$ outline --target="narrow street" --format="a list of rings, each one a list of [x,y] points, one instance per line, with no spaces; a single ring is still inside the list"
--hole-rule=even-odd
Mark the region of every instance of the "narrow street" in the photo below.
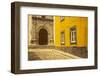
[[[63,51],[52,49],[30,49],[28,53],[28,59],[31,60],[51,60],[64,59],[74,59],[81,58],[76,56],[75,56],[71,54],[63,52]]]

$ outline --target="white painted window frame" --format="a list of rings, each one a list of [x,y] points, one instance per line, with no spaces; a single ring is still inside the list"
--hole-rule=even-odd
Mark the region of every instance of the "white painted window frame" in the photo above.
[[[76,43],[76,28],[75,30],[71,30],[71,37],[70,40],[71,38],[71,43]]]

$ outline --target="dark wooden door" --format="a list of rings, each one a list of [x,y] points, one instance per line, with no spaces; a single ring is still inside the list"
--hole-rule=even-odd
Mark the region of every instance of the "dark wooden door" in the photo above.
[[[48,43],[48,34],[47,30],[43,29],[42,28],[39,32],[39,45],[47,45]]]

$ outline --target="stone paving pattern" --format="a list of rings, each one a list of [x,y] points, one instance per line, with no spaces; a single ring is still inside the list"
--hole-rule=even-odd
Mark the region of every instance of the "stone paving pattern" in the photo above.
[[[59,50],[51,49],[29,49],[28,55],[28,59],[31,60],[51,60],[64,59],[76,59],[80,58],[80,57],[67,53],[64,52]]]

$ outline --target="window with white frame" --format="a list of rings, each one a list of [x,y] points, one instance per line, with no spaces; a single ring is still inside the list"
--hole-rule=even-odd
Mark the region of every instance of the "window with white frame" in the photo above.
[[[70,30],[70,42],[73,43],[71,44],[76,43],[76,28],[74,27],[73,26]]]
[[[61,45],[65,45],[65,33],[63,32],[61,32]]]

